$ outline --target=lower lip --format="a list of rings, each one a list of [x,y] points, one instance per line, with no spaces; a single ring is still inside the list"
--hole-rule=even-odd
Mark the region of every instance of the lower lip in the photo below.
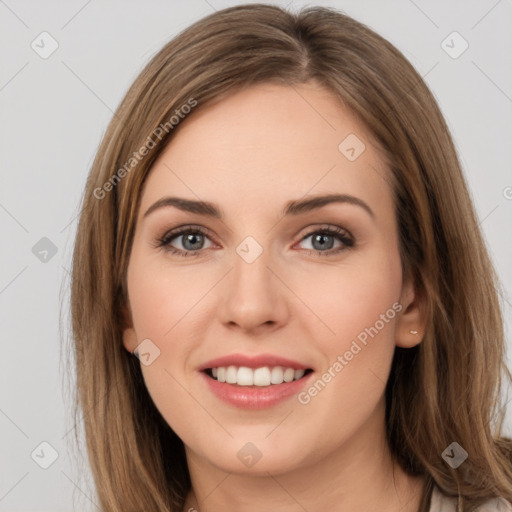
[[[200,372],[212,393],[222,400],[230,404],[240,408],[251,409],[264,409],[274,406],[299,393],[309,380],[313,373],[312,372],[298,380],[287,383],[262,387],[239,386],[220,382],[210,377],[204,372]]]

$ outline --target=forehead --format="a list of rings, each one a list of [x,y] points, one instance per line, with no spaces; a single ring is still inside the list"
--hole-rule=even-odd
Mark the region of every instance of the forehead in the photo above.
[[[392,196],[388,178],[389,174],[374,138],[357,117],[347,109],[326,89],[312,83],[294,87],[269,84],[251,86],[195,111],[182,121],[179,130],[153,166],[147,179],[141,202],[141,210],[167,193],[190,198],[225,203],[237,203],[259,209],[268,208],[275,202],[278,208],[288,200],[299,198],[309,194],[332,193],[345,193],[363,197],[369,202],[390,206]]]

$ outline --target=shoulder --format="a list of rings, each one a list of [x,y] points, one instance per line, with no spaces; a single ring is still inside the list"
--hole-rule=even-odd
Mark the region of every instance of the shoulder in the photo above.
[[[512,512],[512,504],[502,498],[495,498],[490,500],[478,508],[478,512]]]
[[[448,497],[441,493],[437,486],[434,486],[432,493],[431,503],[429,512],[457,512],[457,502],[456,498]],[[476,510],[479,512],[512,512],[512,504],[502,498],[493,498],[482,505]]]

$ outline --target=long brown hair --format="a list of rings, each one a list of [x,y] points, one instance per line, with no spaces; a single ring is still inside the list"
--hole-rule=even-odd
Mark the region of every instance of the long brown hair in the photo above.
[[[436,101],[419,74],[394,46],[364,25],[331,8],[312,7],[293,13],[272,5],[252,4],[224,9],[198,21],[165,45],[135,80],[112,119],[93,163],[84,193],[74,251],[71,289],[72,327],[77,380],[75,416],[82,410],[88,456],[102,510],[120,512],[147,510],[181,512],[190,484],[183,443],[160,415],[146,390],[138,361],[122,345],[123,312],[127,304],[126,274],[141,189],[153,163],[186,119],[175,126],[168,120],[196,101],[195,111],[240,89],[263,81],[292,86],[314,80],[329,90],[366,125],[383,150],[391,172],[403,267],[425,298],[430,314],[423,342],[411,349],[396,348],[386,392],[386,415],[388,438],[393,454],[407,472],[426,478],[421,511],[428,510],[429,494],[434,483],[447,495],[458,497],[459,510],[471,510],[488,499],[499,495],[512,502],[512,442],[500,436],[504,413],[499,402],[502,376],[512,377],[504,364],[504,337],[496,275],[490,263],[452,139]],[[467,451],[468,459],[455,470],[440,455],[454,441]],[[157,143],[140,158],[134,156],[150,138]]]

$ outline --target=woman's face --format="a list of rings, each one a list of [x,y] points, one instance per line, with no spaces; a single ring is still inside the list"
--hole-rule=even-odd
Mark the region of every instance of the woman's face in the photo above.
[[[131,324],[124,334],[124,346],[132,352],[138,345],[142,372],[150,395],[163,417],[186,445],[188,455],[228,472],[277,474],[314,463],[337,451],[358,450],[381,438],[384,427],[384,393],[395,345],[407,347],[418,343],[419,315],[413,288],[403,280],[389,171],[384,165],[366,129],[324,89],[310,83],[297,88],[266,84],[250,87],[189,116],[151,170],[143,189],[127,276]],[[311,202],[313,198],[337,195],[339,201]],[[199,201],[211,203],[209,207],[195,205]]]

